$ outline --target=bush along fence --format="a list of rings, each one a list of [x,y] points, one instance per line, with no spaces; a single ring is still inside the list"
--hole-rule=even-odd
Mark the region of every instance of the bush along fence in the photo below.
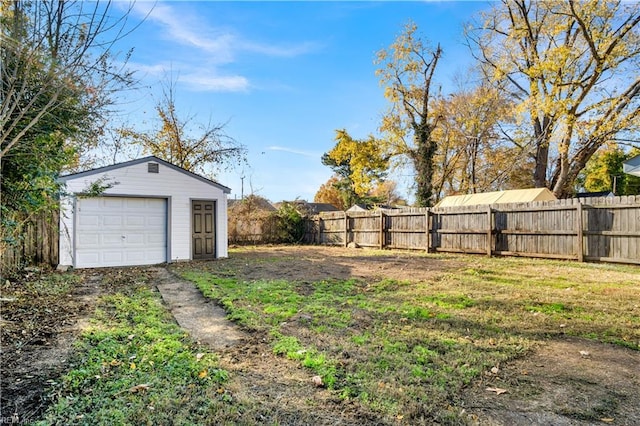
[[[277,210],[269,205],[270,209],[266,209],[260,205],[260,200],[252,196],[235,203],[228,211],[228,244],[284,244],[299,243],[303,241],[308,224],[303,215],[297,209],[295,203],[282,202]]]
[[[585,198],[542,202],[439,208],[418,208],[403,210],[380,210],[369,212],[339,212],[325,213],[310,219],[306,229],[305,242],[314,244],[368,247],[372,248],[417,249],[433,252],[450,252],[533,257],[640,264],[640,196]]]
[[[54,266],[58,264],[59,256],[58,248],[59,236],[59,213],[44,213],[31,218],[25,218],[20,215],[12,218],[3,218],[5,222],[9,221],[15,223],[16,228],[13,233],[4,228],[0,234],[0,277],[19,270],[25,266],[43,264]]]

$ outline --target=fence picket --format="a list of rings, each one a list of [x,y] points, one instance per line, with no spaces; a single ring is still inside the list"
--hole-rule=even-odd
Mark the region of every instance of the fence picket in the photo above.
[[[415,249],[446,252],[478,253],[551,258],[552,259],[593,260],[611,262],[640,264],[640,196],[623,197],[605,197],[597,199],[577,199],[530,203],[500,204],[483,207],[414,208],[407,210],[386,210],[382,212],[334,213],[323,213],[319,216],[320,226],[318,241],[322,244],[348,245],[351,241],[364,247]],[[331,237],[337,230],[332,224],[337,218],[341,218],[343,238],[337,239]]]

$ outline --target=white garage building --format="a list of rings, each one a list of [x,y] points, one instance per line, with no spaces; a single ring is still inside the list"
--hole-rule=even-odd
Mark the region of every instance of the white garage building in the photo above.
[[[227,257],[227,195],[231,190],[220,184],[183,169],[151,155],[143,158],[61,177],[68,195],[61,200],[60,231],[60,265],[71,266],[78,268],[143,265],[194,259],[208,259]]]

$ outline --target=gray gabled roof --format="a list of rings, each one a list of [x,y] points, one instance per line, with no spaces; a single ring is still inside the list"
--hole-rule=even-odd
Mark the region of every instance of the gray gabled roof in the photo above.
[[[636,176],[640,176],[640,155],[631,158],[623,162],[623,169],[624,173],[625,173]]]
[[[229,194],[231,189],[223,185],[199,175],[154,156],[149,156],[137,159],[85,171],[62,176],[59,177],[59,181],[64,182],[73,179],[89,176],[139,164],[149,162],[156,162],[174,170],[201,181],[222,190],[225,193]]]

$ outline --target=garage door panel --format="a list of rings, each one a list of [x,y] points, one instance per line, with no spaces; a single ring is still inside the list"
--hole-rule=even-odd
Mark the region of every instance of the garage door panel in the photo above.
[[[126,225],[130,227],[144,227],[146,223],[146,219],[145,216],[141,215],[128,215],[126,218]],[[164,224],[164,218],[161,218],[161,224]]]
[[[146,241],[145,234],[141,233],[128,233],[127,236],[126,240],[126,244],[131,245],[133,245],[144,246]]]
[[[144,263],[145,259],[145,254],[141,251],[136,252],[134,251],[130,251],[126,253],[126,261],[127,263],[138,264]]]
[[[100,244],[100,237],[98,234],[92,233],[91,234],[87,233],[87,234],[80,235],[79,234],[77,243],[80,245],[88,247],[98,247]]]
[[[160,216],[154,217],[155,216],[151,216],[146,218],[145,217],[146,223],[147,225],[152,226],[164,226],[165,220],[165,218]]]
[[[108,215],[103,215],[102,225],[106,227],[115,227],[119,228],[123,225],[123,220],[122,216]]]
[[[155,246],[160,243],[166,242],[164,236],[160,235],[147,235],[146,238],[146,243]]]
[[[107,251],[103,251],[102,261],[104,262],[104,266],[121,266],[123,259],[123,253],[119,251]]]
[[[115,247],[119,248],[123,246],[122,236],[120,232],[116,233],[111,233],[105,232],[100,235],[100,239],[103,247]]]
[[[83,253],[77,253],[76,258],[77,256],[77,262],[80,264],[96,264],[100,261],[100,257],[98,253],[96,252],[85,252]]]
[[[78,223],[79,226],[92,226],[96,227],[99,226],[99,222],[100,220],[99,215],[96,215],[87,213],[80,216]]]
[[[126,198],[112,197],[100,197],[95,199],[102,201],[100,203],[103,208],[112,209],[116,209],[120,210],[124,207],[123,203],[127,200]]]
[[[166,199],[129,198],[123,197],[97,197],[78,200],[76,239],[76,267],[124,266],[152,264],[165,262],[167,257],[167,226]]]
[[[94,211],[101,208],[103,204],[102,200],[99,198],[84,198],[81,200],[82,204],[81,208]]]
[[[144,209],[148,207],[154,200],[153,199],[135,198],[127,198],[125,201],[125,207],[128,209]]]

